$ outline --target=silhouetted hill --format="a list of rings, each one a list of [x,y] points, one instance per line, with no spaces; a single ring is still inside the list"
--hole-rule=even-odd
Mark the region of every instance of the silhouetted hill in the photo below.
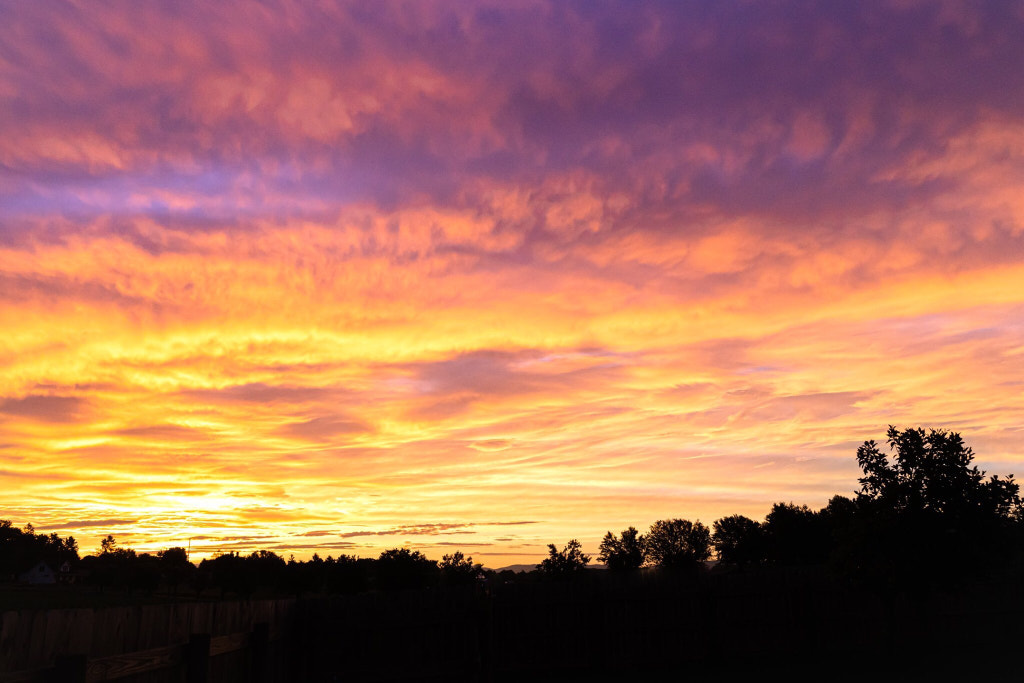
[[[514,564],[495,569],[496,572],[506,571],[519,572],[529,572],[536,569],[536,564]]]
[[[495,572],[510,571],[517,573],[522,572],[531,572],[537,570],[537,564],[513,564],[493,570]],[[588,564],[586,569],[593,570],[606,570],[606,565],[601,563]]]

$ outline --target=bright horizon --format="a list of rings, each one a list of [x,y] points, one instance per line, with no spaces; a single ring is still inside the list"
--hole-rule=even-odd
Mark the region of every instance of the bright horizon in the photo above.
[[[574,537],[594,556],[603,533],[677,517],[710,523],[732,513],[762,519],[775,501],[819,506],[857,489],[856,447],[867,438],[883,442],[888,424],[959,431],[989,475],[1024,471],[1024,41],[1024,9],[1011,3],[824,3],[801,13],[795,3],[386,2],[349,4],[0,2],[0,487],[0,518],[75,537],[86,555],[108,534],[142,552],[191,543],[193,560],[229,550],[374,557],[386,548],[409,546],[435,559],[458,549],[489,567],[535,563]]]

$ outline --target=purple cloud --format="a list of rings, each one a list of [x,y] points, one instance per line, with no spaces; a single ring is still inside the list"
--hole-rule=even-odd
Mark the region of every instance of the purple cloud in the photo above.
[[[68,423],[76,421],[80,416],[87,403],[84,399],[70,396],[29,395],[21,398],[7,398],[0,401],[0,414],[28,418],[44,422],[59,423]]]

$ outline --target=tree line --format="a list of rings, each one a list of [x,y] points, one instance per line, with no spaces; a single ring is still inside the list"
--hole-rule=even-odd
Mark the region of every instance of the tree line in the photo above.
[[[1014,477],[987,476],[973,464],[974,453],[956,432],[890,427],[887,433],[888,452],[872,440],[857,450],[860,490],[852,497],[837,495],[819,510],[791,503],[775,503],[762,522],[740,515],[727,515],[710,525],[681,518],[658,520],[644,533],[631,526],[617,534],[609,530],[601,541],[598,558],[612,574],[623,575],[646,568],[683,577],[707,571],[710,557],[718,558],[717,571],[751,571],[763,566],[824,565],[840,576],[881,586],[953,584],[986,573],[1021,567],[1024,556],[1024,511]],[[338,593],[476,584],[485,579],[512,581],[580,578],[592,560],[575,538],[561,549],[550,543],[547,557],[528,575],[489,571],[457,551],[437,562],[407,548],[392,548],[371,559],[346,555],[297,561],[264,549],[247,554],[227,553],[192,565],[184,548],[169,548],[153,555],[119,547],[113,536],[104,538],[98,552],[80,559],[75,538],[35,533],[31,525],[19,530],[9,520],[0,520],[0,576],[11,578],[40,560],[56,568],[67,562],[83,582],[103,589],[193,591],[196,595],[247,596],[257,593]]]
[[[742,569],[765,566],[820,565],[832,569],[837,575],[886,587],[901,585],[952,585],[986,573],[1020,567],[1024,554],[1024,511],[1014,477],[988,476],[973,464],[974,454],[958,433],[918,428],[902,430],[890,426],[887,433],[888,453],[874,441],[866,441],[856,452],[861,471],[860,490],[852,497],[836,495],[820,510],[790,503],[775,503],[762,522],[735,514],[716,520],[710,529],[698,520],[674,519],[656,521],[644,535],[632,526],[617,534],[609,531],[601,541],[599,558],[611,572],[631,572],[648,566],[688,574],[702,570],[713,553],[724,567]],[[549,544],[549,555],[537,569],[554,578],[579,575],[591,561],[574,538],[561,550]]]
[[[119,546],[112,534],[102,540],[98,552],[79,558],[74,537],[61,538],[56,534],[36,534],[30,524],[23,531],[7,520],[0,520],[0,579],[11,580],[39,562],[45,562],[53,569],[68,567],[75,584],[98,589],[152,594],[160,590],[172,595],[189,594],[199,597],[250,597],[254,595],[288,595],[349,593],[375,589],[391,590],[472,584],[488,575],[495,575],[459,551],[444,555],[440,562],[431,560],[420,552],[405,548],[384,550],[377,558],[361,558],[349,555],[322,558],[315,553],[309,561],[288,560],[271,550],[259,550],[246,554],[231,552],[203,560],[197,565],[189,561],[186,548],[173,547],[150,554]]]

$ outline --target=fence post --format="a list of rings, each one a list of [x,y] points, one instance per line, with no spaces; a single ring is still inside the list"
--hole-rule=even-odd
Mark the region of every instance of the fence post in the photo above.
[[[58,657],[52,670],[52,680],[62,683],[85,683],[87,674],[87,656],[83,654],[78,654],[74,655],[65,655]]]
[[[259,622],[254,624],[250,642],[251,681],[255,683],[266,683],[271,680],[269,668],[269,622]]]
[[[477,594],[478,605],[476,617],[477,623],[477,680],[481,683],[489,683],[493,680],[494,660],[494,636],[493,631],[495,603],[495,596],[490,590],[482,594]]]
[[[330,599],[306,599],[306,608],[292,627],[298,639],[295,651],[299,656],[298,672],[308,680],[341,680],[339,663],[349,642],[346,638],[348,634],[340,628],[338,620],[333,617],[338,611],[350,606],[340,598],[334,597]]]
[[[208,683],[209,675],[210,644],[211,640],[210,634],[192,634],[186,646],[186,683]]]

